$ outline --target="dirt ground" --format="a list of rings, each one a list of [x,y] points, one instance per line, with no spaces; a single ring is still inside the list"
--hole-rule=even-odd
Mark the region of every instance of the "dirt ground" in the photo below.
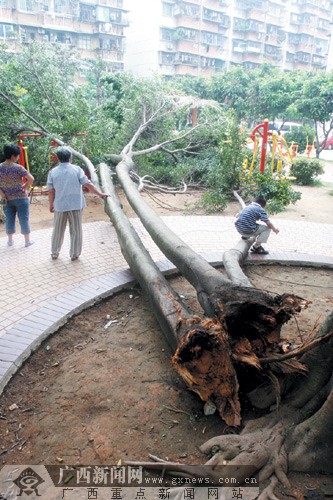
[[[203,404],[195,394],[189,391],[173,369],[170,362],[171,352],[150,309],[149,303],[138,286],[101,303],[73,318],[34,353],[11,381],[0,398],[0,459],[2,464],[116,464],[120,460],[147,460],[149,453],[173,461],[191,464],[202,463],[208,459],[197,449],[203,442],[216,435],[240,431],[226,427],[218,415],[204,416]],[[298,345],[313,336],[321,322],[332,309],[333,270],[271,266],[249,266],[246,271],[254,286],[275,293],[294,293],[312,301],[310,307],[284,327],[283,335],[286,340]],[[277,217],[282,218],[324,222],[330,222],[333,205],[333,197],[328,194],[332,186],[301,188],[304,197],[302,202]],[[326,484],[333,488],[333,478],[325,475],[289,474],[295,498],[324,498],[321,487]],[[160,197],[158,203],[150,198],[149,202],[160,214],[180,214],[200,196],[197,192],[192,194]],[[32,199],[32,229],[41,229],[52,225],[52,214],[48,213],[46,196]],[[181,294],[192,309],[199,310],[194,291],[184,278],[175,277],[170,280],[173,287]],[[85,222],[106,219],[101,201],[88,195],[88,207],[85,211]],[[243,423],[261,413],[253,408],[243,393],[242,397]],[[233,215],[238,209],[237,203],[231,203],[223,215]],[[280,489],[279,498],[291,498],[290,493]],[[130,208],[123,202],[126,213],[132,215]],[[316,212],[312,209],[316,199]]]

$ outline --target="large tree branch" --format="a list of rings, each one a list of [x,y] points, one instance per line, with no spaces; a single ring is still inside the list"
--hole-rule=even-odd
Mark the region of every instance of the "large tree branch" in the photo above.
[[[138,139],[147,128],[148,128],[149,124],[153,122],[156,118],[160,118],[162,116],[160,112],[164,108],[165,104],[166,103],[162,103],[162,104],[147,120],[146,117],[146,111],[144,107],[143,110],[143,121],[139,126],[137,130],[129,142],[123,149],[121,155],[127,154],[131,155],[132,151],[132,150]]]
[[[30,66],[25,66],[25,69],[33,75],[36,79],[43,93],[46,98],[56,117],[60,124],[61,120],[59,113],[53,103],[52,99],[46,90],[44,85],[39,76],[38,72],[35,67],[34,62],[34,61],[31,57],[29,60]]]
[[[34,123],[46,134],[50,136],[52,135],[44,126],[33,117],[25,111],[12,100],[7,95],[0,91],[0,96],[4,98],[6,100],[21,113],[23,114],[30,120]]]
[[[197,129],[203,125],[200,124],[183,133],[178,136],[155,145],[143,150],[133,152],[132,155],[133,158],[136,157],[151,153],[159,150],[163,148],[165,145],[173,143],[185,138],[191,134]],[[182,150],[184,151],[187,149],[185,148]]]

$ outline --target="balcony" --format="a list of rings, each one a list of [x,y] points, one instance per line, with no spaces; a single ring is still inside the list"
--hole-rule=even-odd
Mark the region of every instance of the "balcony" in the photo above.
[[[129,25],[129,21],[126,19],[122,17],[118,16],[110,16],[110,21],[111,23],[119,25],[124,27],[128,27]]]
[[[178,4],[180,5],[175,6],[174,11],[174,16],[179,17],[177,16],[183,17],[181,16],[189,17],[195,19],[199,19],[200,17],[200,7],[196,5],[191,5],[183,3]]]
[[[122,37],[124,36],[122,28],[118,25],[115,25],[111,23],[103,23],[97,22],[94,26],[93,32],[102,34],[111,35]]]
[[[312,64],[317,66],[321,67],[325,66],[326,62],[326,58],[324,57],[318,57],[320,56],[313,55],[312,60]]]
[[[229,19],[223,13],[215,11],[208,9],[204,9],[203,18],[204,21],[209,22],[220,24],[224,27],[226,27],[229,23]]]
[[[184,65],[194,67],[198,67],[199,65],[199,60],[198,56],[192,55],[193,54],[178,53],[175,58],[174,63],[176,65]]]

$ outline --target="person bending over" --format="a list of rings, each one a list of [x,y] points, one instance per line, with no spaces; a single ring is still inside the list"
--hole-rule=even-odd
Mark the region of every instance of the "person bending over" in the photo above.
[[[256,237],[255,241],[251,249],[251,252],[257,254],[268,254],[269,252],[263,248],[262,243],[266,243],[270,234],[271,230],[275,233],[279,233],[279,229],[276,228],[270,220],[265,210],[266,202],[265,198],[262,196],[258,196],[239,213],[235,225],[237,231],[241,234],[242,238],[246,240],[251,237]],[[257,224],[259,220],[265,224]]]

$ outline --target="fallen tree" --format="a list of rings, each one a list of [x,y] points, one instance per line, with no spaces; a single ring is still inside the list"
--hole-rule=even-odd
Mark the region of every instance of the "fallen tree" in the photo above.
[[[251,465],[261,481],[270,480],[260,495],[260,499],[275,499],[274,489],[279,481],[286,487],[290,487],[287,475],[288,471],[310,471],[332,472],[332,449],[329,444],[330,426],[333,415],[332,385],[333,345],[333,313],[328,317],[311,346],[304,346],[297,352],[284,356],[277,353],[282,325],[305,304],[299,297],[284,295],[273,298],[253,288],[239,266],[247,253],[249,243],[240,242],[236,248],[226,253],[224,260],[230,280],[224,278],[171,232],[142,200],[130,177],[130,170],[134,167],[131,155],[131,146],[122,152],[121,159],[116,168],[118,178],[131,205],[156,243],[179,270],[196,288],[199,301],[207,315],[218,321],[223,335],[228,336],[224,348],[229,347],[237,379],[233,386],[238,387],[239,379],[249,378],[249,370],[256,370],[255,384],[259,386],[265,376],[272,381],[269,387],[274,403],[282,394],[283,400],[277,410],[260,419],[248,423],[240,435],[219,435],[201,446],[201,452],[215,454],[205,465]],[[204,335],[183,338],[173,357],[174,366],[191,388],[197,392],[204,401],[208,399],[203,387],[209,387],[208,382],[212,365],[218,360],[213,358],[216,346],[209,343],[210,332],[205,330]],[[220,413],[227,422],[240,423],[238,408],[234,400],[216,400]],[[194,470],[183,464],[174,464],[159,460],[154,466],[163,470],[192,475]],[[154,462],[127,462],[150,467]],[[240,466],[237,478],[240,482],[245,479]],[[239,374],[244,366],[246,376],[242,378]],[[288,371],[289,377],[283,376]],[[281,385],[279,373],[282,377]]]
[[[112,155],[113,160],[120,160],[116,167],[117,177],[130,204],[157,245],[169,259],[175,264],[179,271],[196,289],[198,300],[202,307],[206,316],[214,321],[219,337],[209,335],[206,328],[191,335],[183,336],[172,358],[173,366],[190,388],[198,394],[203,401],[213,399],[221,416],[229,425],[238,426],[241,421],[239,396],[230,399],[230,394],[238,393],[240,381],[250,380],[253,373],[253,382],[242,390],[249,391],[256,385],[267,379],[267,374],[275,381],[273,372],[305,371],[305,369],[297,360],[277,361],[269,367],[261,365],[260,358],[278,352],[281,328],[285,322],[307,305],[306,301],[297,296],[286,294],[275,297],[253,288],[247,277],[241,272],[239,266],[229,264],[228,269],[231,279],[226,278],[171,231],[161,219],[142,199],[138,186],[131,180],[131,172],[134,167],[132,158],[142,153],[133,150],[136,140],[149,124],[148,120],[140,126],[130,142],[126,145],[120,155]],[[220,349],[230,351],[230,361],[234,367],[228,384],[233,388],[222,398],[217,382],[220,376],[216,371],[221,357]],[[232,250],[238,255],[246,254],[251,242],[241,241],[238,249]],[[131,268],[134,262],[127,260]],[[156,151],[159,145],[155,145],[152,150]]]

